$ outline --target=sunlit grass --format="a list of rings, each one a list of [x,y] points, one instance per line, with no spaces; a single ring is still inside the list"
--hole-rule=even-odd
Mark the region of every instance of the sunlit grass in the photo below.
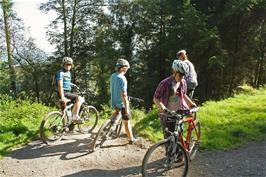
[[[10,150],[14,147],[24,144],[34,139],[38,138],[39,126],[44,115],[48,113],[51,109],[41,104],[33,103],[26,101],[17,100],[17,101],[13,100],[9,97],[4,95],[0,95],[0,153],[0,158],[4,155]]]

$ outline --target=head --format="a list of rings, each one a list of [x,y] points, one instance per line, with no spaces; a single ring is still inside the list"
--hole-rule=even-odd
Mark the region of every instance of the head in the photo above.
[[[68,71],[73,67],[73,59],[69,57],[64,57],[62,62],[63,64],[63,68]]]
[[[177,52],[177,58],[184,61],[185,60],[187,59],[186,51],[185,50],[181,50]]]
[[[180,82],[182,80],[183,76],[187,74],[189,70],[188,66],[184,61],[180,60],[174,60],[172,64],[172,72],[176,82]]]
[[[122,72],[126,73],[127,71],[130,67],[130,65],[128,61],[124,59],[118,59],[116,65],[115,69],[116,69],[117,72]]]

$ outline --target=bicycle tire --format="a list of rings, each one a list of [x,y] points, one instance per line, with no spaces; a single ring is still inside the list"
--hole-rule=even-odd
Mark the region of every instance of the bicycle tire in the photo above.
[[[80,117],[83,121],[83,123],[82,124],[78,124],[78,127],[80,132],[86,134],[84,133],[89,133],[93,131],[96,126],[98,122],[99,116],[99,114],[97,110],[94,106],[89,106],[85,105],[81,107],[80,116]]]
[[[201,132],[201,127],[200,122],[196,121],[194,121],[195,125],[195,128],[192,129],[190,138],[189,147],[190,145],[189,156],[190,160],[192,161],[195,157],[199,149],[200,142]],[[196,131],[197,129],[197,131],[199,135],[200,136],[197,136]]]
[[[92,151],[94,151],[100,148],[107,139],[108,137],[108,133],[109,133],[111,128],[113,124],[112,120],[109,120],[105,122],[100,128],[97,133],[95,138],[94,139],[92,146]]]
[[[52,145],[60,141],[63,135],[66,122],[65,118],[63,116],[62,118],[62,113],[58,111],[55,111],[48,113],[43,119],[40,126],[40,137],[42,141],[48,145]],[[45,126],[48,125],[48,127]]]
[[[113,132],[111,132],[113,136],[111,137],[114,139],[118,138],[120,135],[121,134],[123,121],[122,120],[121,115],[117,115],[121,117],[116,118],[119,119],[115,125],[116,126],[112,128]]]
[[[177,143],[177,149],[179,149],[179,154],[180,152],[182,156],[182,162],[173,162],[170,166],[166,166],[167,159],[168,159],[166,150],[168,145],[171,140],[170,139],[166,139],[160,141],[149,148],[144,157],[142,163],[142,176],[144,177],[157,176],[173,176],[177,177],[178,176],[182,177],[186,177],[188,172],[189,163],[188,156],[185,149],[183,147],[180,143]]]

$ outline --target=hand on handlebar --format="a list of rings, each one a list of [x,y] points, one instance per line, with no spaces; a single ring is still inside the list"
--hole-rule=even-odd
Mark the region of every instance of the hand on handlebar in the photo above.
[[[74,87],[79,90],[80,88],[75,84],[71,83],[71,86]]]
[[[165,107],[164,110],[164,112],[171,115],[175,115],[176,113],[176,111],[172,111]]]
[[[62,102],[66,103],[70,101],[71,101],[71,100],[65,97],[64,97],[60,99]]]
[[[143,99],[130,96],[127,96],[127,98],[129,101],[134,100],[138,102],[144,102],[144,100]]]

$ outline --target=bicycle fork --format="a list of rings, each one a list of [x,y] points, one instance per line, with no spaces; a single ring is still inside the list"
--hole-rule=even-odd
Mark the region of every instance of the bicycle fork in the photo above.
[[[169,141],[169,143],[166,149],[167,150],[166,154],[167,152],[167,160],[169,164],[170,167],[175,161],[176,161],[179,156],[179,149],[177,149],[177,143],[179,142],[178,137],[178,133],[176,132],[174,132],[173,137],[172,135]]]

